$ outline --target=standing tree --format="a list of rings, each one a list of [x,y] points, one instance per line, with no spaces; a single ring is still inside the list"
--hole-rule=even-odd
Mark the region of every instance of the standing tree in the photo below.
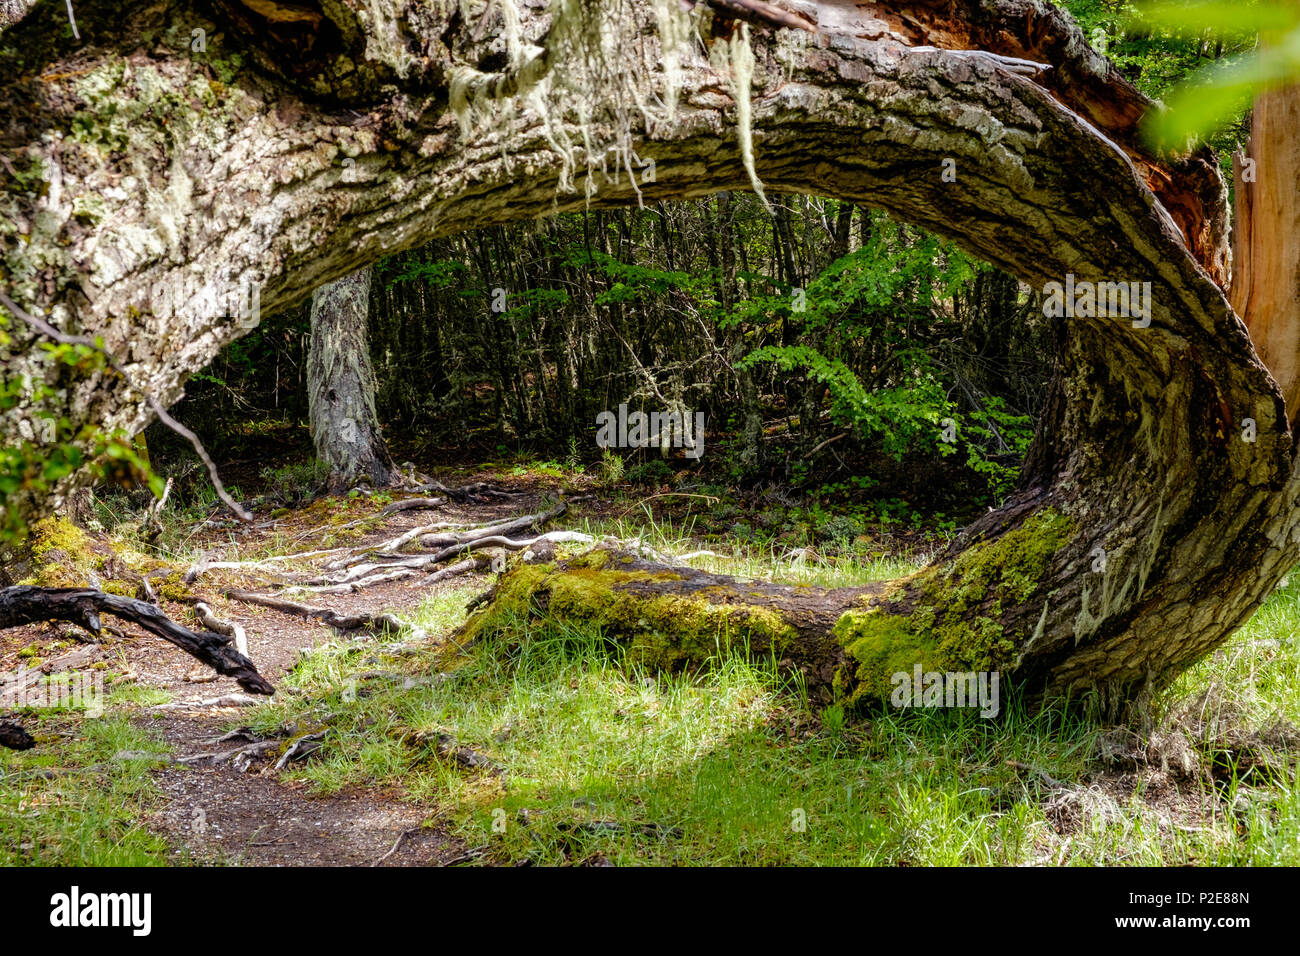
[[[391,484],[395,472],[375,413],[375,381],[368,348],[367,324],[372,270],[367,266],[343,278],[317,288],[312,295],[310,342],[307,369],[307,382],[311,431],[318,458],[330,468],[330,487],[344,490],[363,478],[376,488]]]
[[[1228,302],[1227,207],[1222,178],[1209,150],[1157,155],[1142,143],[1137,125],[1151,104],[1092,49],[1066,14],[1038,0],[904,0],[900,3],[619,0],[404,2],[397,0],[78,2],[79,41],[72,41],[47,0],[0,34],[0,280],[14,300],[66,331],[95,334],[131,371],[135,387],[173,402],[184,379],[240,333],[238,291],[254,281],[268,310],[288,306],[318,286],[430,237],[592,204],[611,206],[745,188],[830,195],[924,226],[1032,284],[1139,283],[1150,311],[1119,316],[1082,296],[1059,316],[1057,374],[1019,490],[930,568],[874,592],[788,595],[628,565],[605,567],[616,604],[695,612],[622,618],[621,629],[666,663],[709,652],[715,632],[742,622],[815,680],[877,695],[893,670],[998,668],[1035,693],[1095,692],[1117,704],[1162,684],[1224,640],[1266,597],[1300,553],[1299,483],[1290,406]],[[27,467],[115,428],[139,430],[150,414],[124,377],[40,345],[40,335],[10,319],[4,329],[5,368],[5,508],[20,521],[46,513],[77,479]],[[510,576],[486,615],[549,596],[550,613],[601,615],[559,566]],[[659,632],[636,624],[672,620]]]

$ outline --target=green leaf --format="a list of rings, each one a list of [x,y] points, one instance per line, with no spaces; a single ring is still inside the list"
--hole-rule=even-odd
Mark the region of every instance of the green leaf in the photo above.
[[[1289,37],[1286,45],[1268,49],[1199,71],[1177,88],[1169,98],[1166,110],[1149,112],[1144,122],[1144,132],[1153,144],[1162,148],[1182,148],[1189,140],[1203,136],[1230,118],[1260,92],[1283,84],[1300,74],[1300,31]]]
[[[1293,3],[1276,0],[1248,5],[1230,0],[1200,0],[1191,3],[1161,2],[1139,7],[1133,22],[1176,31],[1181,30],[1197,32],[1209,31],[1229,35],[1288,31],[1300,24],[1300,8]]]

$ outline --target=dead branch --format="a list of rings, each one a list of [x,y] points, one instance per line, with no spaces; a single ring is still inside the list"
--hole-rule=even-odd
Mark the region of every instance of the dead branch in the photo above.
[[[237,649],[243,655],[248,656],[247,638],[243,627],[237,623],[225,621],[216,617],[208,606],[202,602],[197,602],[193,608],[195,614],[201,623],[210,630],[233,638]]]
[[[253,516],[229,495],[220,479],[216,466],[200,440],[194,433],[171,416],[163,405],[150,393],[139,388],[110,352],[94,341],[83,336],[73,336],[62,332],[42,319],[31,315],[19,307],[4,293],[0,291],[0,303],[12,314],[36,330],[62,344],[80,346],[91,349],[104,357],[107,365],[121,376],[127,387],[143,396],[149,406],[164,425],[188,441],[208,469],[209,476],[219,497],[241,521],[250,522]]]
[[[225,592],[230,599],[266,607],[310,620],[317,620],[339,630],[347,631],[368,628],[397,631],[409,628],[407,624],[391,614],[374,614],[362,613],[343,617],[331,609],[308,605],[254,592],[233,589]]]
[[[273,739],[249,743],[223,752],[192,754],[176,758],[176,762],[192,766],[216,766],[229,762],[241,771],[247,768],[252,759],[280,746],[280,741]]]
[[[142,601],[87,588],[43,588],[27,586],[14,586],[0,589],[0,629],[53,620],[68,621],[96,634],[102,629],[99,614],[106,613],[134,623],[151,633],[166,640],[225,676],[233,677],[249,693],[271,695],[275,688],[259,674],[254,664],[243,654],[232,648],[230,637],[208,631],[194,632],[174,622],[155,606]]]

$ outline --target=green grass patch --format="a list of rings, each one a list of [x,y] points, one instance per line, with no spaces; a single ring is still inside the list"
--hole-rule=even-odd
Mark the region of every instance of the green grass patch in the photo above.
[[[24,752],[0,751],[0,865],[81,866],[151,866],[178,862],[163,839],[149,831],[142,822],[160,798],[149,771],[157,763],[148,759],[114,759],[125,752],[164,755],[166,750],[157,740],[122,717],[70,720],[66,714],[48,713],[36,721],[24,720],[38,740],[37,748]]]

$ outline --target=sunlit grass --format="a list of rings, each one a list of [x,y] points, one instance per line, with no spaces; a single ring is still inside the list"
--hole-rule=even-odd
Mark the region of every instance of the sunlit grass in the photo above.
[[[1283,584],[1231,640],[1187,673],[1159,701],[1160,732],[1185,734],[1215,779],[1113,771],[1098,754],[1105,728],[1072,711],[1026,711],[1012,698],[996,721],[969,712],[869,710],[811,704],[799,683],[770,660],[727,651],[688,673],[647,673],[597,630],[531,617],[504,634],[453,654],[443,642],[465,618],[465,603],[486,585],[476,578],[394,610],[431,638],[426,646],[407,634],[340,639],[303,656],[273,700],[238,718],[260,731],[329,729],[323,750],[288,773],[322,794],[361,784],[418,804],[492,862],[659,864],[1010,865],[1300,865],[1300,791],[1296,777],[1294,728],[1300,721],[1300,577]],[[158,800],[142,764],[110,762],[116,751],[158,748],[117,714],[165,699],[149,689],[125,687],[109,695],[110,717],[99,722],[65,712],[40,722],[69,729],[26,754],[0,753],[5,795],[0,800],[0,863],[159,861],[168,849],[135,822]],[[645,510],[576,526],[596,536],[631,540],[672,559],[704,549],[714,553],[688,559],[695,568],[744,577],[827,587],[852,586],[911,573],[931,555],[891,555],[843,548],[831,555],[781,545],[772,538],[739,542],[702,534],[694,523],[652,519]],[[1240,768],[1240,742],[1279,727],[1294,734],[1267,770]],[[294,549],[289,535],[235,553],[244,558]],[[501,773],[458,766],[449,747],[489,760]],[[29,773],[48,766],[75,770],[46,777]]]
[[[1185,782],[1183,803],[1197,812],[1174,817],[1142,789],[1098,785],[1097,739],[1105,729],[1075,714],[1052,710],[1027,714],[1012,700],[996,722],[968,713],[884,710],[846,715],[842,707],[810,708],[800,690],[770,662],[726,653],[693,673],[643,673],[596,630],[522,620],[510,638],[487,641],[441,672],[446,659],[429,654],[383,660],[343,643],[317,652],[296,671],[293,696],[263,710],[263,724],[327,719],[338,732],[326,754],[295,774],[326,793],[355,783],[401,789],[495,862],[575,863],[604,858],[619,864],[1054,865],[1227,865],[1296,863],[1299,801],[1294,778],[1272,780],[1267,789],[1233,786],[1226,792]],[[1220,656],[1244,678],[1260,679],[1238,646],[1259,640],[1258,627],[1277,635],[1297,604],[1289,588],[1274,598]],[[440,733],[496,763],[507,776],[459,768],[430,744]],[[462,618],[463,592],[431,599],[419,611],[422,627],[452,629]],[[1166,705],[1204,691],[1206,675],[1188,675]],[[1293,693],[1254,713],[1295,720]],[[349,674],[378,670],[403,677],[349,683]]]
[[[30,726],[38,740],[38,747],[21,753],[0,749],[0,865],[85,866],[146,866],[174,862],[165,841],[144,827],[144,817],[157,801],[157,792],[150,778],[150,769],[157,762],[139,758],[139,754],[166,754],[163,745],[121,716],[69,720],[66,714],[49,713]]]
[[[908,555],[847,552],[824,557],[808,549],[785,546],[771,538],[762,541],[706,540],[697,535],[695,522],[688,519],[684,525],[677,525],[669,518],[656,519],[647,508],[634,516],[594,521],[586,518],[577,529],[601,539],[636,540],[661,555],[674,560],[703,551],[712,553],[689,557],[683,562],[699,570],[760,580],[831,588],[856,586],[905,576],[925,566],[933,555],[927,551]]]

